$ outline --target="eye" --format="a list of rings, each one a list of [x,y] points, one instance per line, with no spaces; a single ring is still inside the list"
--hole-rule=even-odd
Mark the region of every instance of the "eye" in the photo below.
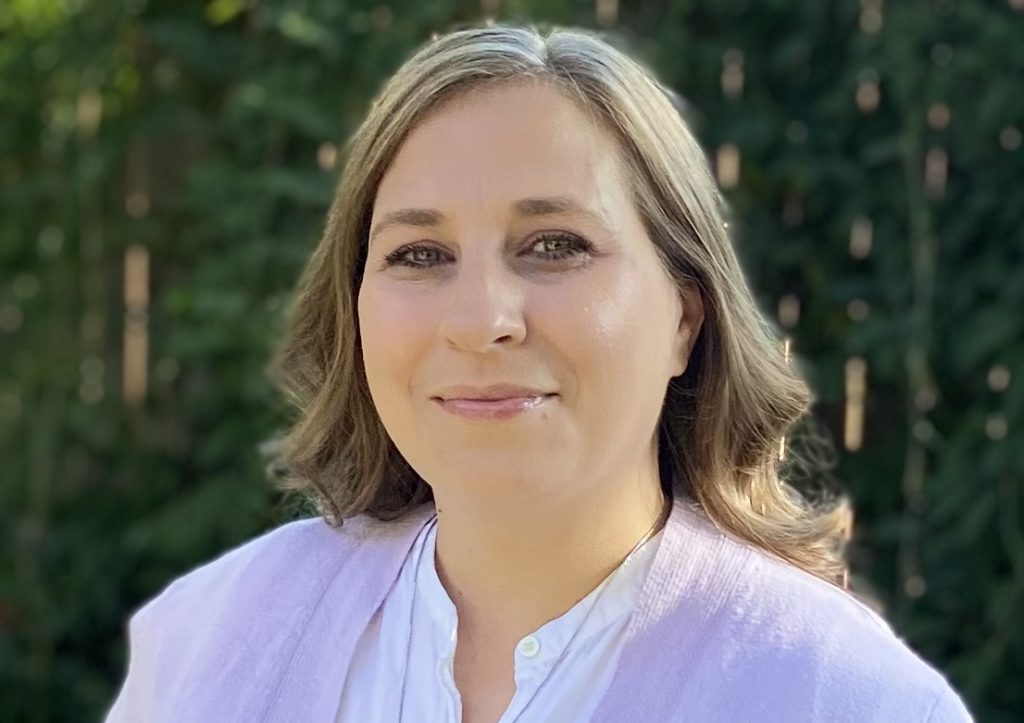
[[[529,248],[534,249],[541,248],[538,254],[542,259],[556,261],[586,254],[593,250],[592,245],[583,239],[570,234],[559,232],[542,233],[534,239]],[[385,257],[385,267],[400,266],[416,269],[427,269],[439,264],[441,256],[448,255],[436,246],[420,243],[405,245]]]
[[[549,250],[541,254],[552,260],[560,260],[592,251],[592,246],[586,241],[573,235],[557,232],[540,234],[530,247],[546,246]]]
[[[395,265],[418,269],[427,268],[433,265],[432,261],[440,254],[440,249],[424,244],[409,244],[385,256],[385,265],[389,267]]]

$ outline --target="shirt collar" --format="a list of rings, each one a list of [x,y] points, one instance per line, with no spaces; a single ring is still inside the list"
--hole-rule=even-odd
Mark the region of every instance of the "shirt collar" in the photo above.
[[[644,579],[652,563],[664,532],[663,528],[637,550],[619,569],[617,575],[614,570],[595,588],[561,616],[547,622],[523,638],[515,653],[517,670],[523,665],[532,669],[545,669],[554,664],[568,644],[579,645],[633,611],[637,603]],[[436,534],[436,517],[428,523],[411,559],[414,563],[422,552],[418,578],[415,582],[418,598],[423,600],[424,606],[446,645],[445,654],[451,654],[456,642],[457,612],[454,604],[440,580],[435,564]],[[539,647],[523,642],[530,637],[535,639]],[[532,656],[523,654],[533,647],[538,647]],[[586,626],[575,633],[582,622]]]

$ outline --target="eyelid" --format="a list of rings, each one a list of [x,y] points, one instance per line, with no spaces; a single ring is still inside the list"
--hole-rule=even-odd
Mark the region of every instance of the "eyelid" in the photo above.
[[[578,257],[594,256],[595,250],[594,244],[582,236],[573,232],[557,230],[539,231],[532,235],[529,241],[524,244],[523,254],[531,255],[530,250],[539,243],[551,238],[560,239],[568,239],[571,243],[570,248],[566,256],[551,256],[547,258],[542,257],[541,261],[556,262],[563,261]],[[425,270],[433,268],[439,264],[420,265],[402,262],[402,257],[411,252],[427,249],[435,251],[443,255],[453,256],[436,242],[425,239],[406,243],[385,255],[384,268],[398,267],[416,270]],[[560,252],[550,252],[555,255]]]
[[[384,258],[386,266],[390,266],[394,265],[401,266],[403,265],[401,260],[406,254],[424,249],[432,250],[437,252],[442,255],[452,256],[453,255],[436,244],[436,243],[424,240],[405,243],[393,251],[387,253]]]

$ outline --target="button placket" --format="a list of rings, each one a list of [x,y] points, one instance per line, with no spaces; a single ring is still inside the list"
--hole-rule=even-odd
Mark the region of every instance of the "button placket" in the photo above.
[[[540,652],[541,644],[538,638],[532,635],[528,635],[519,641],[517,648],[518,652],[528,659],[532,659]]]
[[[452,624],[451,628],[451,633],[449,637],[444,656],[438,662],[438,673],[447,684],[449,679],[454,680],[454,659],[456,650],[457,636],[457,625]]]
[[[456,632],[457,628],[453,625],[451,634],[449,638],[449,644],[445,653],[438,662],[437,673],[442,688],[447,694],[447,712],[450,717],[446,720],[456,721],[461,719],[461,698],[454,679],[454,665]]]

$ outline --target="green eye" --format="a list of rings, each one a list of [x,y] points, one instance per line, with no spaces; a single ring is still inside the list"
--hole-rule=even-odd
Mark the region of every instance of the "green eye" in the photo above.
[[[419,269],[428,268],[434,265],[432,262],[439,253],[439,249],[425,244],[412,244],[403,247],[386,256],[385,263],[388,267],[396,265]]]
[[[542,250],[537,253],[542,259],[556,261],[583,255],[592,251],[592,245],[583,239],[573,235],[558,232],[542,234],[534,238],[529,247],[531,251],[540,246]],[[385,257],[385,266],[400,266],[417,269],[427,269],[439,264],[444,251],[434,246],[421,243],[414,243],[402,247]]]
[[[575,237],[567,234],[557,233],[544,234],[539,237],[532,246],[545,245],[550,250],[542,254],[552,259],[562,259],[575,255],[574,247],[578,250],[586,250],[583,245],[583,242]]]

